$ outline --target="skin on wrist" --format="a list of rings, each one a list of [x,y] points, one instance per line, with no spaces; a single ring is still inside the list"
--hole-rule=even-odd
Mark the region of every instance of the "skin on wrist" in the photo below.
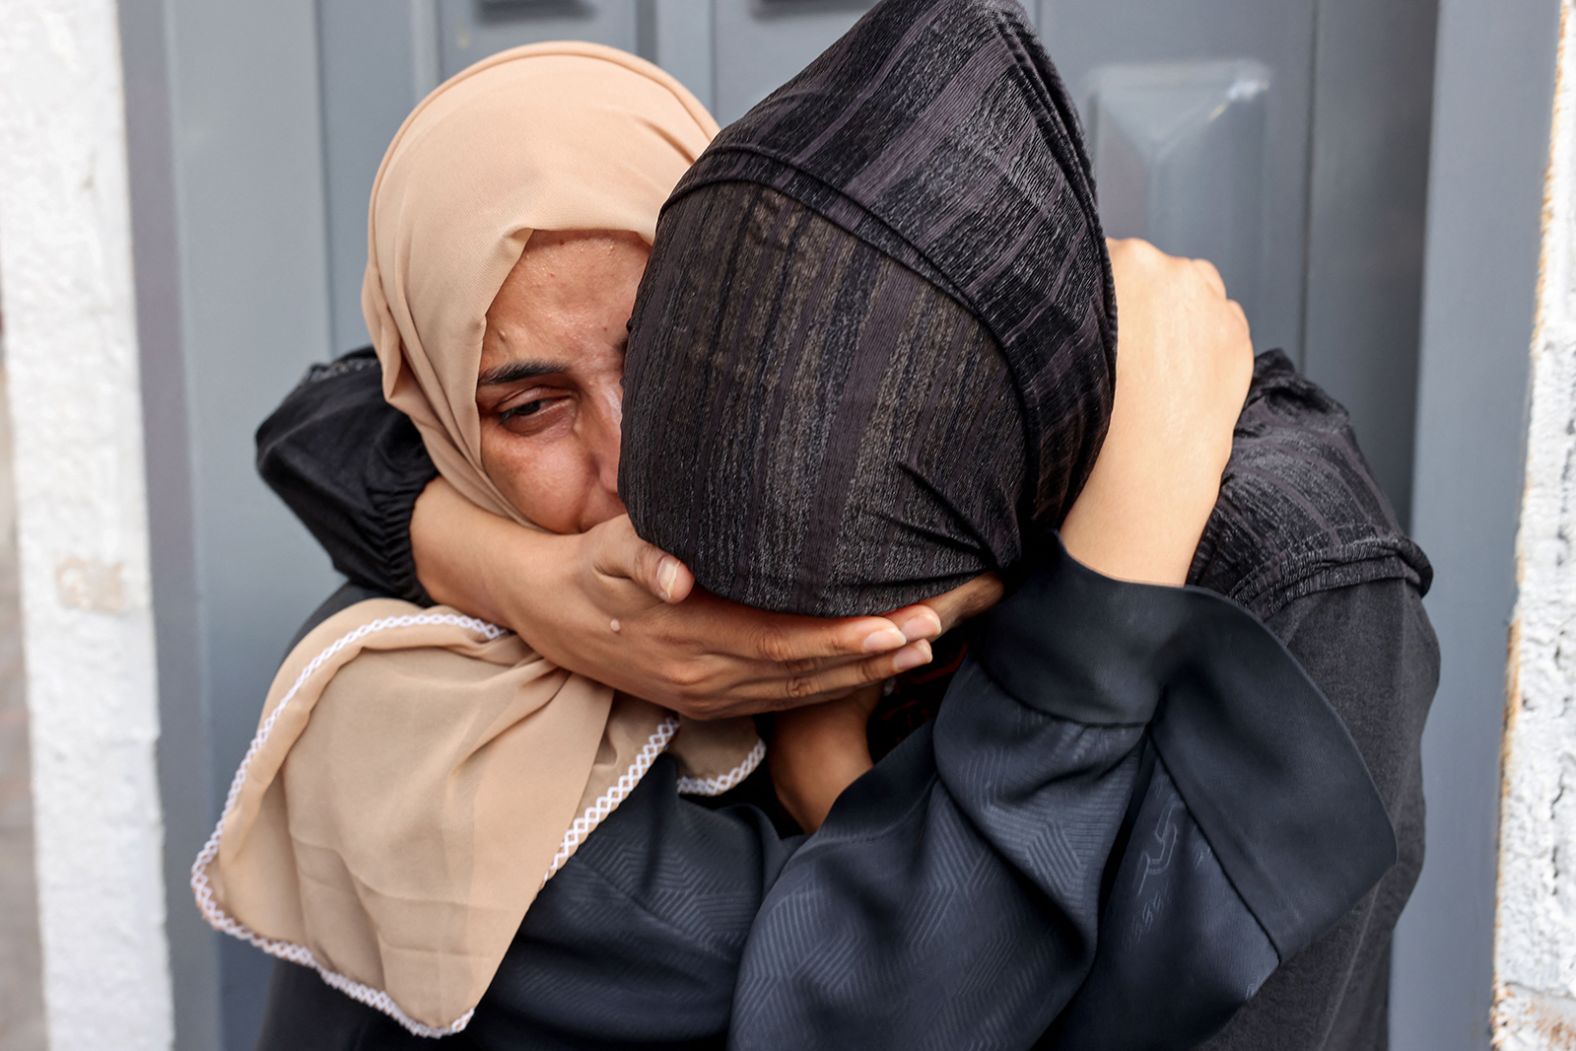
[[[563,546],[574,539],[526,529],[475,506],[440,478],[428,485],[416,502],[411,524],[412,547],[418,579],[434,600],[488,621],[519,630],[514,614],[521,589],[506,586],[509,580],[543,581],[553,568],[565,565]]]
[[[868,746],[868,720],[880,697],[879,686],[824,704],[774,715],[774,737],[768,755],[768,765],[779,800],[804,831],[813,832],[822,824],[839,795],[874,765]]]
[[[697,719],[723,718],[820,703],[930,660],[928,642],[947,624],[994,600],[1000,583],[985,579],[936,599],[937,610],[919,604],[894,613],[896,621],[876,616],[818,619],[747,609],[691,590],[694,578],[675,560],[638,538],[624,515],[580,533],[559,535],[531,529],[478,509],[441,481],[432,483],[418,501],[411,529],[418,577],[435,600],[512,629],[541,656],[563,668]]]
[[[1070,555],[1098,572],[1117,579],[1173,586],[1184,584],[1194,552],[1218,495],[1231,447],[1233,430],[1247,393],[1253,369],[1251,334],[1240,305],[1228,299],[1218,271],[1208,262],[1168,256],[1147,243],[1129,240],[1109,243],[1121,320],[1114,400],[1109,430],[1087,483],[1064,522],[1061,535]]]
[[[1185,582],[1192,558],[1219,491],[1219,477],[1190,480],[1180,474],[1150,477],[1122,462],[1121,449],[1104,450],[1084,489],[1062,525],[1061,536],[1068,553],[1084,565],[1113,579],[1178,587]]]

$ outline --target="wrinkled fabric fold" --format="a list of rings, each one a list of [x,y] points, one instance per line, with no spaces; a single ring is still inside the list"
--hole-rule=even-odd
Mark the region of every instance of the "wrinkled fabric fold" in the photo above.
[[[256,466],[259,474],[328,553],[335,570],[354,583],[386,596],[424,605],[434,605],[417,577],[409,529],[416,499],[438,473],[410,419],[387,404],[381,389],[381,369],[373,349],[368,347],[311,369],[285,401],[256,431]],[[353,474],[324,468],[326,463],[352,459],[358,459],[365,468]]]
[[[1284,646],[1240,606],[1203,590],[1157,588],[1112,581],[1079,565],[1052,542],[1014,593],[976,625],[970,658],[954,678],[939,716],[843,794],[821,830],[790,858],[762,904],[745,947],[730,1029],[730,1047],[928,1047],[1187,1048],[1217,1030],[1280,965],[1357,903],[1395,861],[1394,834],[1359,754],[1324,697]],[[859,923],[849,922],[844,899],[884,904]],[[1302,737],[1265,735],[1275,721],[1307,731]],[[1283,820],[1261,852],[1242,847]],[[936,783],[917,795],[909,786],[927,775]]]

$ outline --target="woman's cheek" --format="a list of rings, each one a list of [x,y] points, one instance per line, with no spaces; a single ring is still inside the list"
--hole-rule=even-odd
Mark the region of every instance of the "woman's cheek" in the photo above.
[[[587,477],[582,458],[561,442],[553,442],[526,455],[513,455],[508,469],[509,483],[501,488],[524,517],[543,528],[556,533],[577,532],[581,507],[589,490],[591,479]]]

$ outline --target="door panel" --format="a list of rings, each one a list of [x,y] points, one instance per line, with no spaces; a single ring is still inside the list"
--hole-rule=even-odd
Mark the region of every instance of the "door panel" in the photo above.
[[[591,40],[632,51],[638,50],[641,6],[629,0],[442,0],[441,5],[431,0],[318,0],[321,63],[333,338],[336,350],[347,350],[369,341],[360,310],[360,288],[366,257],[367,194],[387,144],[415,103],[442,80],[492,53],[522,44],[559,39]]]
[[[360,309],[360,286],[367,255],[367,206],[372,180],[390,139],[416,102],[439,81],[432,33],[414,31],[431,17],[425,0],[327,0],[318,4],[327,217],[327,245],[330,277],[332,338],[337,353],[369,342]]]
[[[624,0],[444,0],[437,5],[438,51],[443,77],[450,76],[484,57],[513,46],[536,41],[571,39],[594,41],[637,52],[637,4]]]
[[[1101,215],[1110,236],[1141,235],[1175,253],[1212,260],[1228,278],[1228,287],[1252,318],[1260,313],[1259,268],[1268,185],[1267,118],[1271,72],[1254,61],[1112,64],[1090,74],[1088,133],[1098,180]]]
[[[1263,4],[1260,0],[1192,0],[1188,3],[1094,2],[1087,0],[1039,0],[1040,30],[1091,133],[1103,217],[1111,236],[1144,236],[1171,253],[1212,258],[1247,311],[1260,347],[1282,346],[1301,361],[1304,258],[1315,0]]]
[[[718,119],[724,123],[736,119],[772,90],[789,79],[856,22],[871,5],[871,0],[712,0],[715,45],[714,104]]]

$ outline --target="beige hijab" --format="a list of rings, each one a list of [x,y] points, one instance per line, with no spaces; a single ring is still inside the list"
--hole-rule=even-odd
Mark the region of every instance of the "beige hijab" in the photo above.
[[[538,891],[666,750],[679,758],[682,791],[722,792],[749,774],[764,753],[749,721],[696,725],[546,662],[519,637],[448,609],[383,600],[360,603],[318,626],[290,653],[268,693],[259,729],[234,779],[220,823],[193,866],[193,889],[210,923],[275,955],[316,968],[329,983],[425,1036],[462,1030]],[[521,519],[482,471],[475,391],[486,312],[534,229],[634,231],[650,242],[662,200],[716,131],[714,120],[679,83],[639,58],[591,44],[553,42],[507,51],[467,69],[435,90],[409,115],[387,151],[373,187],[363,308],[380,359],[387,398],[415,421],[442,476],[481,508]]]

